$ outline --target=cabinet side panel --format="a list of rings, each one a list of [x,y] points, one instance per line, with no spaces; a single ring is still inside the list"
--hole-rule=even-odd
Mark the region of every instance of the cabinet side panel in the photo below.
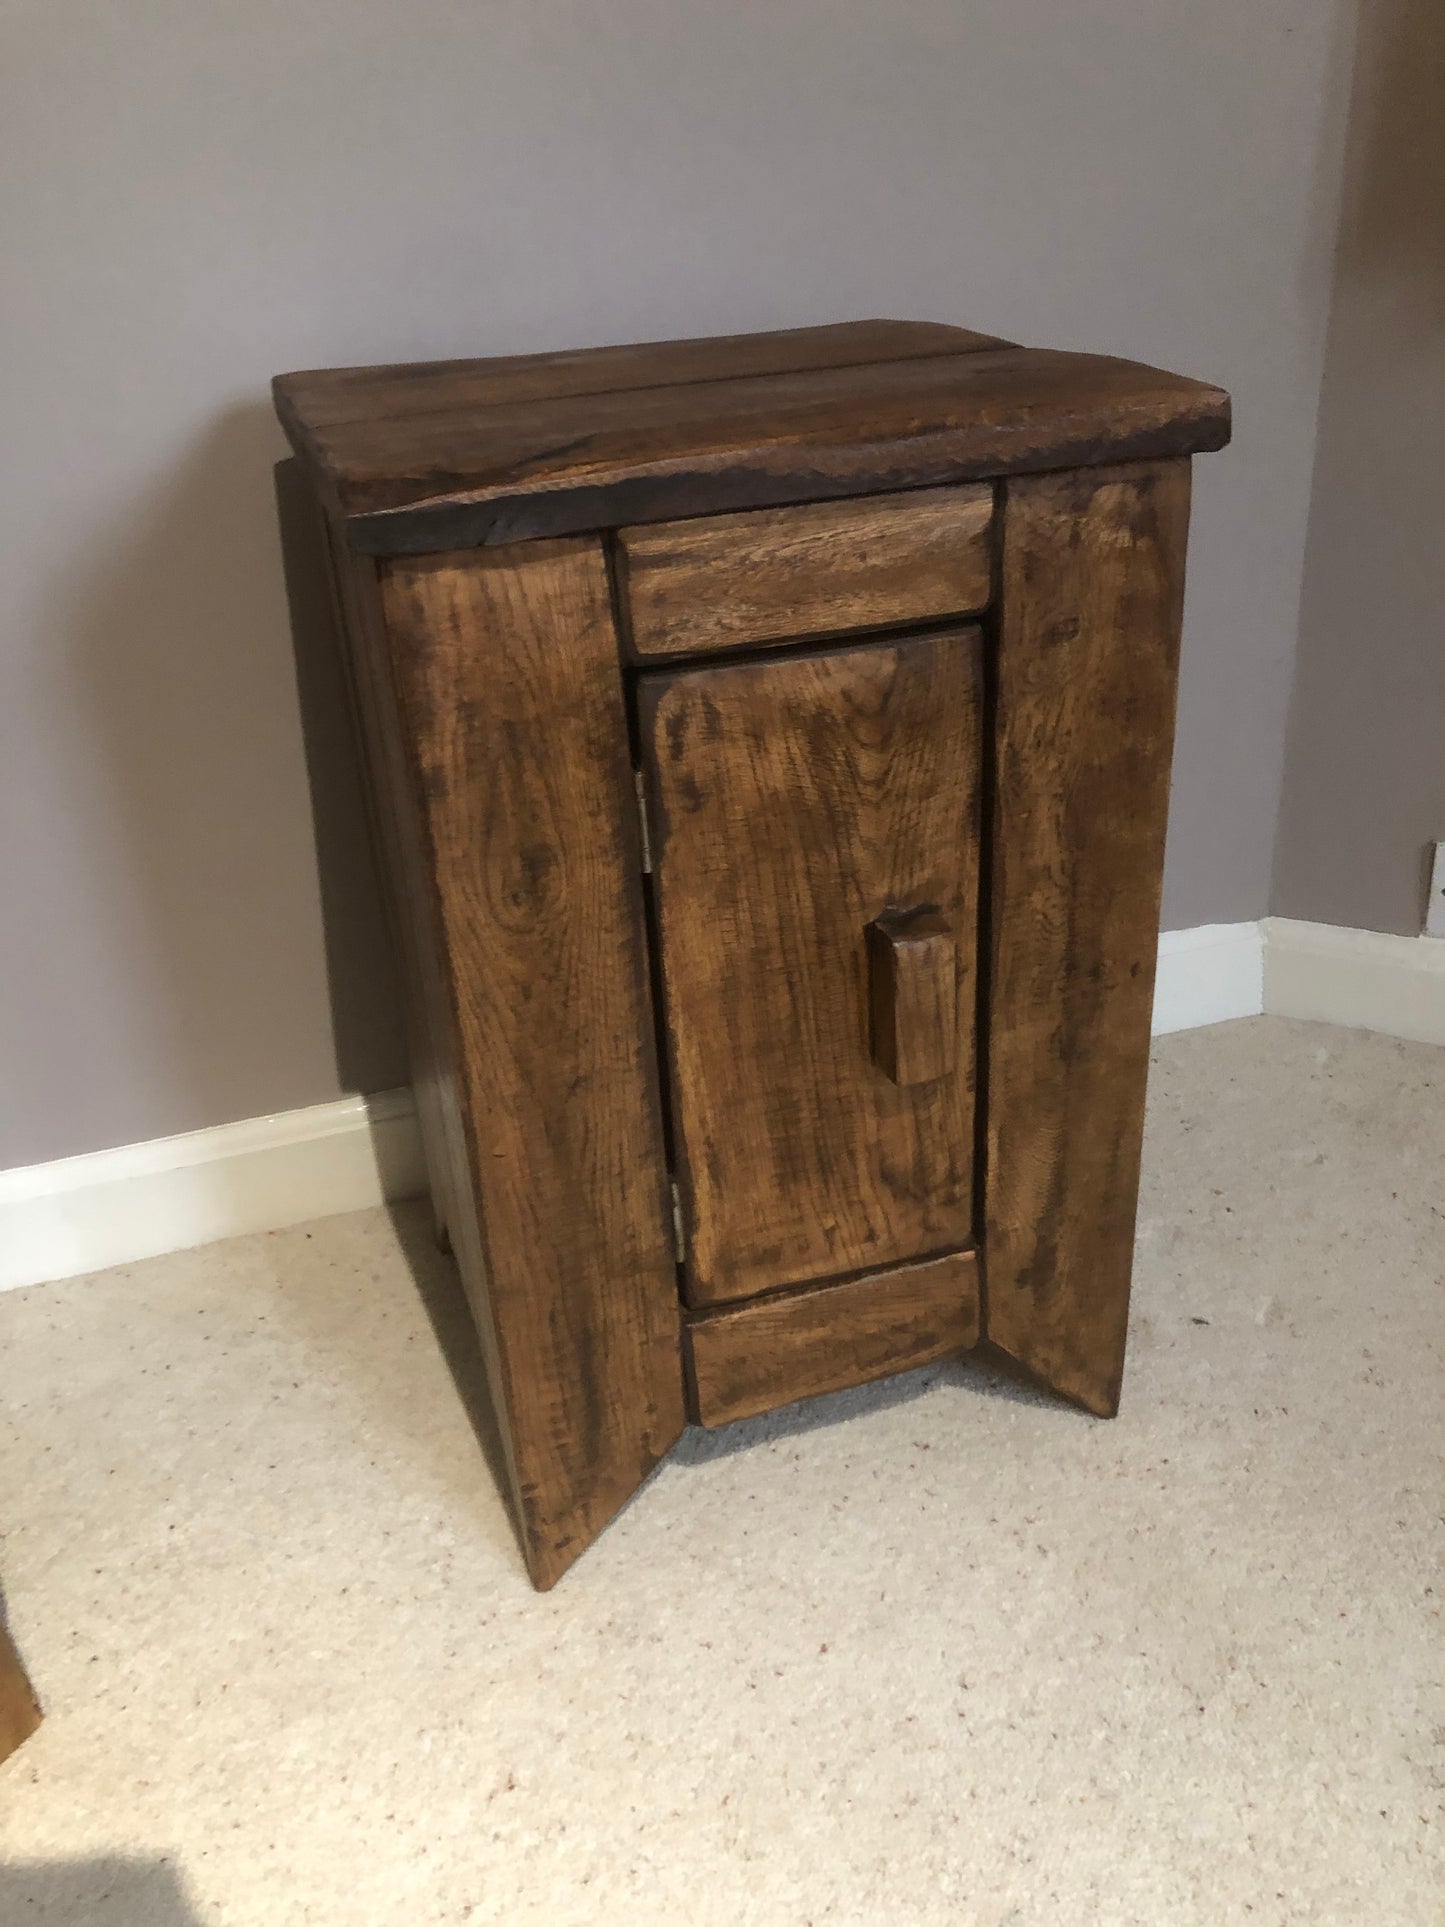
[[[435,1213],[454,1253],[477,1327],[489,1383],[513,1512],[521,1528],[525,1515],[502,1375],[500,1353],[485,1283],[485,1267],[458,1086],[458,1047],[427,837],[392,684],[375,560],[351,556],[332,538],[333,568],[346,635],[350,690],[366,760],[371,819],[383,864],[402,972],[413,1084]]]
[[[1126,1334],[1171,754],[1190,477],[1186,459],[1014,479],[1004,489],[994,783],[984,1242],[985,1336],[1047,1384],[1101,1415],[1117,1410]]]
[[[394,721],[384,700],[387,684],[380,634],[375,561],[351,557],[318,503],[313,512],[327,558],[343,669],[352,722],[369,778],[364,786],[368,823],[402,982],[408,1063],[439,1243],[450,1240],[455,1209],[444,1113],[447,1063],[430,954],[416,900],[419,883],[417,825],[405,807],[404,767]]]
[[[678,1299],[647,987],[637,825],[624,704],[604,559],[594,538],[402,560],[385,566],[380,579],[390,669],[424,845],[422,855],[454,1050],[461,1180],[476,1238],[453,1236],[468,1291],[491,1333],[529,1566],[538,1585],[550,1585],[591,1541],[678,1436],[684,1424]]]

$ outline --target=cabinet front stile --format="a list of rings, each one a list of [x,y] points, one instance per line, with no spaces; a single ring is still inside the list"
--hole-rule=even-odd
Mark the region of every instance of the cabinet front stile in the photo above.
[[[415,812],[418,876],[408,898],[441,987],[456,1098],[452,1163],[467,1228],[452,1243],[483,1332],[529,1570],[538,1586],[550,1586],[595,1537],[680,1434],[684,1424],[679,1307],[647,976],[637,817],[618,652],[601,541],[589,538],[394,559],[382,565],[379,581],[386,680],[406,753],[404,806]]]

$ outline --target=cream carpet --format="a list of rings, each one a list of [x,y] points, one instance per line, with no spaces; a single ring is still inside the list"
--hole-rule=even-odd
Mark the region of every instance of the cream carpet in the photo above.
[[[1445,1270],[1445,1053],[1365,1035],[1263,1018],[1163,1040],[1155,1050],[1129,1375],[1120,1419],[1101,1423],[960,1364],[688,1440],[555,1593],[531,1593],[466,1408],[477,1388],[450,1268],[430,1251],[419,1209],[340,1218],[1,1297],[9,1613],[49,1719],[0,1773],[0,1923],[106,1927],[635,1923],[639,1927],[1190,1927],[1345,1922],[1432,1927],[1444,1920],[1445,1652],[1441,1621],[1442,1274]]]

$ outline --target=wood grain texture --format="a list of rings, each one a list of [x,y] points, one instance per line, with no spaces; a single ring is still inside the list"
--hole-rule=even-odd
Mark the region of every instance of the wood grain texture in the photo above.
[[[689,1303],[703,1305],[909,1259],[969,1242],[972,1234],[975,950],[980,760],[981,647],[977,630],[956,631],[640,678],[640,704]],[[903,1089],[875,1066],[870,1048],[865,926],[892,908],[927,905],[941,912],[958,935],[957,1054],[949,1076]]]
[[[993,825],[984,1267],[986,1336],[1047,1384],[1101,1415],[1117,1410],[1126,1334],[1169,780],[1190,476],[1187,461],[1175,461],[1010,481],[1004,492]]]
[[[7,1630],[0,1625],[0,1763],[8,1758],[41,1724],[42,1715],[29,1680]]]
[[[459,1213],[458,1192],[466,1183],[451,1147],[448,1117],[456,1117],[446,1002],[440,979],[417,821],[409,800],[404,752],[389,694],[374,561],[350,557],[333,523],[315,503],[315,530],[326,555],[339,653],[353,729],[369,779],[364,785],[368,826],[402,984],[409,1075],[423,1148],[438,1244],[448,1248]]]
[[[977,1269],[972,1253],[958,1253],[842,1282],[777,1294],[743,1305],[690,1318],[686,1337],[694,1418],[704,1426],[719,1426],[800,1399],[843,1389],[973,1348],[979,1332]]]
[[[929,909],[886,913],[867,926],[871,1048],[875,1064],[895,1083],[906,1086],[929,1082],[951,1071],[957,1048],[957,948],[953,931],[943,916]]]
[[[456,1254],[494,1360],[529,1567],[538,1586],[550,1585],[596,1534],[679,1434],[683,1423],[679,1312],[645,970],[637,821],[605,564],[597,543],[582,541],[390,564],[380,578],[389,670],[419,821],[436,956],[449,1007],[464,1188],[470,1202]]]
[[[277,397],[291,422],[317,428],[490,406],[860,365],[870,362],[1009,345],[998,338],[945,324],[877,319],[727,336],[679,339],[525,355],[302,371],[277,378]]]
[[[622,529],[617,539],[631,647],[637,658],[708,653],[796,638],[973,614],[985,607],[991,596],[993,489],[979,485],[878,496]]]
[[[1218,447],[1229,438],[1229,398],[1216,388],[1123,360],[996,345],[960,330],[954,345],[931,324],[865,324],[877,337],[851,345],[837,330],[823,351],[794,337],[733,338],[724,351],[706,344],[665,344],[666,350],[606,350],[566,357],[565,372],[465,364],[281,376],[274,383],[278,414],[346,527],[352,548],[380,554],[459,549],[703,514],[821,500]]]
[[[376,561],[348,554],[337,538],[334,549],[337,587],[344,616],[353,711],[369,777],[371,816],[404,993],[409,1066],[439,1243],[453,1254],[476,1328],[497,1424],[497,1444],[515,1521],[534,1578],[546,1568],[536,1555],[521,1492],[521,1475],[507,1419],[508,1403],[492,1304],[487,1288],[474,1159],[467,1129],[460,1041],[433,861],[414,766],[393,679]]]

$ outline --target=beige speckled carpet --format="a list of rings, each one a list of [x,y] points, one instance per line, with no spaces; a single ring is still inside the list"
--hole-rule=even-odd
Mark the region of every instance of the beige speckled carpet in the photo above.
[[[1441,1600],[1442,1276],[1445,1272],[1445,1053],[1358,1034],[1262,1018],[1163,1040],[1155,1050],[1129,1375],[1120,1419],[1103,1424],[959,1364],[687,1441],[556,1592],[532,1594],[436,1329],[475,1394],[450,1268],[429,1250],[421,1212],[359,1214],[0,1297],[10,1620],[49,1719],[0,1773],[0,1922],[122,1927],[634,1923],[638,1926],[1210,1927],[1303,1922],[1435,1927],[1445,1916],[1440,1825],[1445,1758]]]

